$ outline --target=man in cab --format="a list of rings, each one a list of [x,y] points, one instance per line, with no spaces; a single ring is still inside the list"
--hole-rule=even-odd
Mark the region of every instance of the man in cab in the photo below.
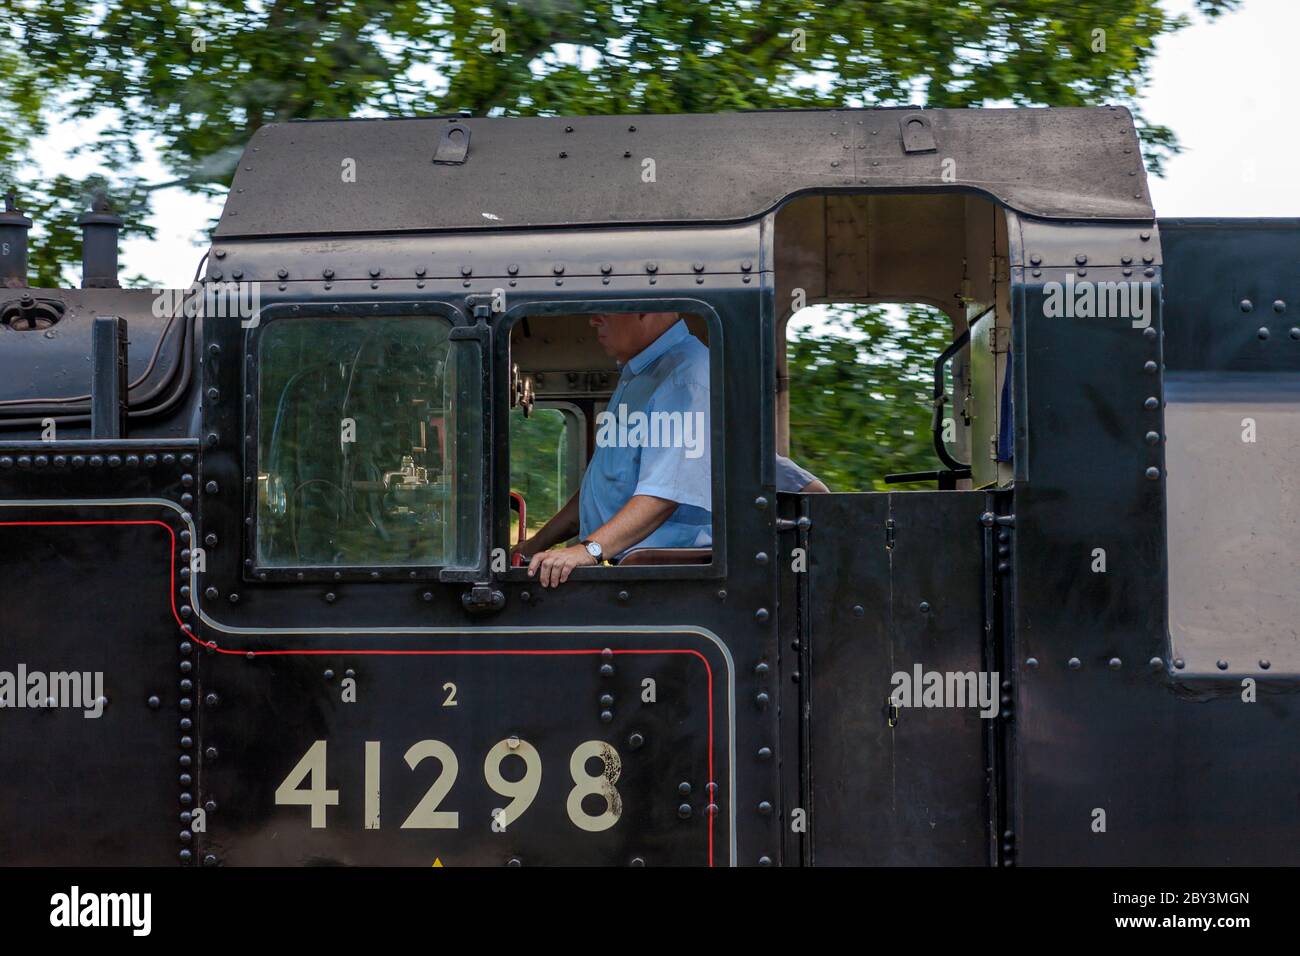
[[[601,346],[621,367],[620,377],[606,410],[597,416],[596,447],[577,494],[539,530],[514,549],[528,562],[528,572],[547,588],[566,583],[574,569],[621,557],[632,548],[711,548],[711,435],[708,425],[710,400],[709,349],[691,334],[680,314],[673,312],[652,313],[597,313],[589,320]],[[579,543],[552,549],[576,535]]]

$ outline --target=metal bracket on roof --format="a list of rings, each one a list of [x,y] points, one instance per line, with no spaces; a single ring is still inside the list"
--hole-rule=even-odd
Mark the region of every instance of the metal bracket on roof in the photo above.
[[[446,164],[451,165],[462,164],[466,161],[470,140],[470,129],[462,124],[450,124],[443,128],[432,162],[436,164]]]
[[[902,143],[904,152],[908,154],[931,152],[936,151],[937,147],[933,129],[929,117],[921,113],[913,113],[902,116],[899,121],[902,134]]]

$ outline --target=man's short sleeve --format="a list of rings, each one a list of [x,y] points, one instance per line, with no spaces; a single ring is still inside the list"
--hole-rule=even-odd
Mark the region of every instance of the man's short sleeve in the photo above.
[[[711,433],[709,427],[709,388],[693,382],[674,382],[669,380],[657,390],[650,404],[649,441],[642,448],[635,495],[648,495],[711,511]]]

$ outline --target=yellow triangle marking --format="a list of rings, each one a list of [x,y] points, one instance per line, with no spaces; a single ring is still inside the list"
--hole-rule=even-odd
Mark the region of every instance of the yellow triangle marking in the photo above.
[[[431,867],[443,868],[444,866],[440,859],[441,858],[436,858]]]

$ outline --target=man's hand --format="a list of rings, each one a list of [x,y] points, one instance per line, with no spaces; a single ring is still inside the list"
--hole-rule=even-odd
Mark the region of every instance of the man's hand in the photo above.
[[[538,576],[543,587],[556,587],[567,581],[573,569],[577,567],[596,565],[596,559],[589,553],[584,545],[579,544],[560,549],[543,552],[533,555],[528,570],[529,576]]]

